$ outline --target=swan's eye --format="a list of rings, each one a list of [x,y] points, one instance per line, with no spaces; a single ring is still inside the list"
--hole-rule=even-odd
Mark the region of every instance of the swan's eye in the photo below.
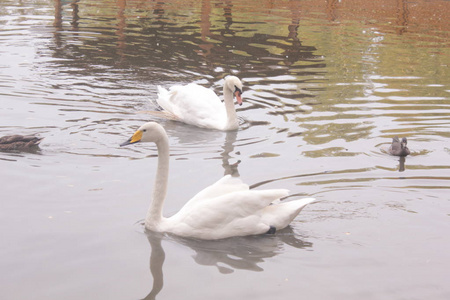
[[[235,87],[235,92],[239,92],[239,94],[242,94],[242,90],[236,86]]]
[[[148,130],[144,129],[143,128],[143,132],[146,132]]]

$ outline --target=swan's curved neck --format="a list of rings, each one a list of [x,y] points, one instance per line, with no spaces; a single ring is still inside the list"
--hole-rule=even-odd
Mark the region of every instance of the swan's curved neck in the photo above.
[[[233,92],[226,86],[228,85],[224,85],[223,90],[224,100],[227,116],[227,122],[226,129],[235,128],[237,128],[238,124],[238,121],[234,103],[233,98]]]
[[[168,138],[165,132],[161,132],[161,137],[156,144],[158,151],[158,163],[152,198],[152,202],[151,203],[145,220],[145,224],[146,228],[151,229],[156,229],[160,223],[162,219],[162,211],[164,202],[167,192],[168,175],[169,167],[169,147]]]

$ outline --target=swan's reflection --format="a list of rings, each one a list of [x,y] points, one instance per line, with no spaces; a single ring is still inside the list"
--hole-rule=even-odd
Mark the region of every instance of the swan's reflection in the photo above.
[[[283,251],[284,243],[297,248],[304,248],[311,247],[312,243],[303,241],[297,238],[293,232],[291,227],[290,226],[274,235],[265,235],[241,237],[237,237],[214,241],[207,241],[187,239],[176,237],[175,240],[179,243],[189,247],[195,251],[194,260],[200,265],[217,267],[219,272],[225,274],[231,273],[237,270],[261,271],[265,270],[259,264],[263,263],[265,259],[274,256]]]
[[[150,262],[150,270],[153,277],[153,284],[151,292],[143,299],[155,299],[157,295],[163,288],[163,265],[165,258],[165,253],[161,242],[164,240],[176,242],[194,250],[193,260],[199,265],[216,267],[220,273],[225,274],[233,273],[236,270],[263,271],[261,264],[268,258],[273,257],[282,252],[286,244],[296,248],[310,248],[313,244],[298,238],[294,233],[291,227],[289,226],[273,235],[263,235],[257,236],[237,237],[220,240],[210,241],[190,239],[148,231],[146,233],[151,247]]]
[[[238,131],[230,131],[224,132],[215,130],[205,129],[185,125],[175,121],[163,120],[161,123],[170,137],[175,139],[177,144],[191,145],[194,149],[197,147],[203,150],[206,144],[212,141],[218,141],[220,144],[223,137],[224,139],[223,144],[221,147],[223,151],[220,152],[220,157],[222,160],[222,166],[224,169],[224,176],[229,174],[235,177],[239,177],[238,167],[240,160],[230,164],[230,160],[233,158],[231,154],[234,150],[235,145],[237,138]],[[177,149],[176,145],[173,149]],[[186,147],[182,148],[186,150]]]
[[[147,234],[148,239],[151,247],[150,264],[150,271],[152,275],[153,279],[153,284],[151,292],[142,300],[156,299],[157,294],[162,290],[163,286],[163,269],[162,269],[165,258],[165,253],[162,247],[161,242],[164,234],[153,232],[151,234]]]
[[[225,170],[223,175],[228,175],[228,174],[234,177],[239,177],[238,166],[240,162],[240,160],[232,164],[229,163],[230,158],[233,158],[229,155],[234,149],[234,145],[236,141],[237,137],[237,132],[239,131],[227,131],[225,139],[224,144],[222,148],[223,150],[221,153],[222,161],[222,165]]]
[[[163,126],[167,133],[170,138],[175,140],[177,144],[196,146],[200,147],[204,147],[204,145],[216,140],[221,139],[224,133],[221,131],[199,128],[192,125],[187,125],[181,122],[163,119],[157,121]],[[143,112],[152,115],[152,111],[148,112]]]

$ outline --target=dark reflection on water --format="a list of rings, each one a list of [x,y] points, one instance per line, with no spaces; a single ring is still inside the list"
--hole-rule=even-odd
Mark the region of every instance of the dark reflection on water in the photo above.
[[[197,74],[197,79],[205,79],[204,74],[211,74],[211,70],[216,70],[216,79],[237,71],[243,77],[267,76],[267,70],[273,76],[290,74],[299,76],[323,74],[324,63],[310,63],[307,70],[295,70],[288,68],[299,61],[317,62],[322,57],[312,54],[317,49],[312,46],[304,46],[298,36],[299,18],[299,7],[292,7],[292,22],[286,25],[288,35],[282,36],[243,29],[246,23],[238,19],[235,25],[234,9],[233,1],[219,2],[202,1],[199,20],[183,15],[173,15],[173,8],[171,4],[160,1],[150,4],[147,11],[134,10],[133,2],[128,9],[126,1],[117,1],[117,7],[108,7],[118,15],[93,20],[88,16],[79,16],[78,1],[71,2],[70,28],[65,28],[63,20],[67,9],[60,1],[56,1],[54,43],[48,46],[53,52],[53,58],[72,60],[72,68],[91,66],[94,70],[102,64],[117,68],[132,68],[136,73],[142,71],[147,80],[170,81],[176,77]],[[216,16],[217,10],[212,11],[211,6],[220,6],[223,10],[222,16]],[[214,24],[210,21],[212,17],[223,19]],[[66,62],[64,60],[64,69],[71,73]],[[205,78],[212,83],[213,77]],[[267,49],[276,48],[276,53]],[[161,72],[148,72],[152,70]],[[129,14],[124,13],[129,10]]]
[[[174,1],[163,1],[144,3],[137,1],[103,2],[105,12],[99,16],[95,6],[88,6],[82,1],[63,2],[55,1],[53,37],[42,54],[49,55],[54,59],[42,63],[50,69],[57,70],[58,77],[65,73],[70,81],[55,79],[61,87],[87,92],[79,95],[96,108],[133,112],[132,108],[147,108],[150,104],[129,98],[154,99],[154,91],[157,84],[169,85],[173,83],[196,81],[208,87],[212,86],[220,95],[221,80],[225,75],[235,73],[244,80],[246,105],[238,110],[241,115],[248,111],[242,128],[260,123],[282,125],[283,121],[296,123],[280,129],[289,130],[289,136],[301,135],[304,141],[311,144],[324,145],[341,139],[348,143],[378,136],[388,137],[400,131],[408,135],[425,134],[435,128],[437,135],[446,135],[441,128],[446,110],[429,104],[443,99],[436,95],[427,96],[407,90],[423,79],[400,71],[391,73],[383,63],[386,57],[382,50],[384,36],[363,30],[363,35],[353,38],[354,46],[343,45],[330,31],[328,44],[316,40],[317,45],[311,44],[311,32],[300,26],[308,2],[297,1],[288,3],[268,20],[266,15],[248,14],[255,18],[248,22],[242,8],[253,5],[239,2],[202,1],[200,5],[185,8],[183,12],[177,11]],[[342,147],[329,146],[320,150],[305,151],[305,155],[316,157],[335,155],[340,156],[357,156],[360,152],[348,152]],[[407,33],[409,15],[408,5],[402,2],[397,8],[396,15],[399,34]],[[400,128],[379,127],[377,119],[380,115],[397,120]],[[326,5],[327,19],[334,22],[340,4],[332,1]],[[348,52],[362,52],[362,61],[352,63],[348,56]],[[254,116],[256,111],[263,111],[268,120]],[[104,91],[110,99],[104,99],[101,88],[106,85]],[[422,110],[438,110],[425,116]],[[429,125],[421,128],[413,128],[416,123]],[[86,97],[88,93],[94,94],[99,100]],[[133,73],[132,82],[123,79]],[[84,75],[78,82],[71,77]],[[270,26],[271,22],[279,22],[279,27]],[[326,55],[340,56],[331,60]],[[376,69],[388,74],[378,75]],[[68,102],[67,97],[59,103]],[[326,46],[336,53],[328,51]]]
[[[399,160],[399,172],[401,172],[405,171],[405,162],[406,158],[404,157],[400,157]]]
[[[302,249],[312,248],[313,244],[298,238],[290,226],[273,235],[269,236],[260,236],[238,237],[214,241],[208,241],[184,238],[147,231],[146,234],[150,244],[151,249],[150,258],[150,271],[153,278],[153,282],[151,292],[144,299],[155,299],[163,288],[164,284],[164,277],[163,266],[166,255],[161,242],[164,240],[171,241],[181,244],[191,249],[196,253],[192,256],[196,263],[203,266],[212,266],[217,268],[220,273],[224,274],[228,274],[232,273],[236,270],[258,271],[264,271],[262,265],[266,259],[273,257],[282,252],[285,244],[295,248]]]

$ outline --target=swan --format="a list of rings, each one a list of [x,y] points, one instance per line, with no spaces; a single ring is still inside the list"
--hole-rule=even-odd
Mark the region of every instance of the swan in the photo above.
[[[36,137],[34,136],[13,135],[9,136],[6,136],[0,137],[0,150],[3,151],[24,151],[36,149],[38,148],[39,144],[43,138]]]
[[[173,86],[168,90],[158,85],[158,95],[157,102],[162,108],[167,117],[176,120],[192,125],[204,128],[226,131],[233,130],[237,130],[239,126],[233,99],[234,94],[239,105],[242,105],[242,83],[238,77],[234,76],[227,76],[223,85],[224,105],[219,98],[212,90],[193,83],[184,86],[178,85]]]
[[[154,122],[150,122],[143,125],[125,142],[121,146],[143,142],[152,142],[156,144],[158,153],[158,163],[152,198],[145,220],[145,228],[151,231],[169,233],[179,236],[207,240],[214,240],[237,236],[256,235],[275,232],[284,228],[294,219],[307,204],[314,202],[315,198],[307,198],[285,202],[279,202],[280,198],[288,196],[288,189],[252,190],[238,178],[227,175],[198,193],[183,206],[176,214],[167,218],[162,216],[163,205],[167,192],[167,188],[169,168],[169,148],[168,137],[162,126]]]
[[[401,141],[401,143],[399,137],[395,136],[397,137],[394,137],[391,145],[389,149],[389,153],[392,155],[399,156],[406,156],[410,154],[410,151],[406,145],[407,145],[407,141],[406,137],[403,137]]]

